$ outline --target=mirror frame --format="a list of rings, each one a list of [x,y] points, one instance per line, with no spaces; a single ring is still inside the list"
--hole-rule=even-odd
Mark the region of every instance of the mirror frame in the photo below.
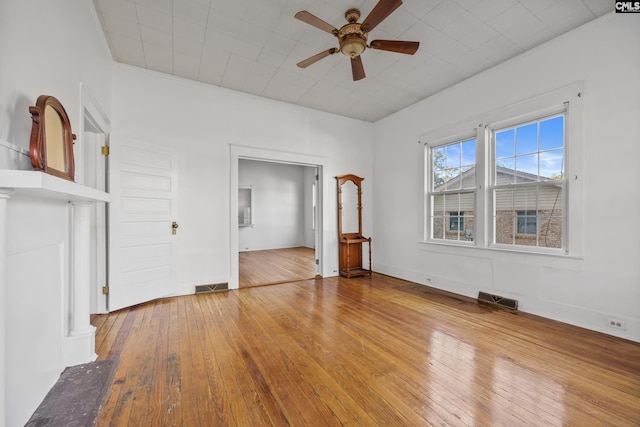
[[[32,120],[32,127],[30,139],[30,149],[29,149],[32,165],[35,170],[41,171],[67,180],[74,181],[74,162],[73,141],[77,138],[72,132],[68,116],[63,106],[55,97],[48,95],[42,95],[37,98],[36,106],[30,106],[29,110]],[[47,133],[47,129],[46,116],[45,112],[47,107],[51,108],[57,113],[62,131],[62,141]],[[63,164],[62,168],[52,166],[48,152],[52,154],[56,150],[61,150]]]
[[[361,199],[362,193],[361,183],[365,179],[349,173],[348,175],[336,176],[337,183],[338,221],[338,234],[340,238],[345,237],[358,237],[362,236],[362,203]],[[343,224],[342,223],[343,204],[342,199],[342,187],[347,181],[351,181],[356,185],[357,191],[357,201],[358,223],[358,233],[343,233],[342,228]]]

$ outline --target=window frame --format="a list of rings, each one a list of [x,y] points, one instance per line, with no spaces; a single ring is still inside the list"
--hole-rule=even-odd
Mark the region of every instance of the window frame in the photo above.
[[[430,224],[425,227],[425,240],[436,242],[440,242],[473,246],[476,242],[467,240],[464,229],[455,231],[457,234],[457,239],[436,238],[432,235],[435,228],[433,221],[434,215],[434,204],[431,197],[436,194],[443,195],[468,194],[472,194],[474,199],[473,203],[474,209],[474,220],[476,217],[478,202],[477,201],[477,174],[476,177],[476,183],[474,188],[461,188],[450,190],[435,191],[435,186],[433,180],[433,171],[432,167],[434,159],[433,154],[434,150],[445,146],[457,143],[461,144],[467,141],[475,139],[476,161],[476,174],[477,170],[478,142],[476,130],[471,131],[467,130],[451,136],[439,139],[427,144],[428,148],[425,152],[425,161],[429,165],[427,168],[428,172],[425,176],[425,212],[429,213],[425,219]],[[455,232],[449,229],[449,225],[446,216],[443,220],[443,237],[449,232]],[[473,232],[475,234],[475,219]],[[452,211],[444,210],[447,214]]]
[[[452,251],[485,250],[493,252],[504,252],[581,259],[583,252],[583,238],[584,215],[581,209],[583,197],[584,180],[582,176],[584,155],[582,146],[583,128],[584,82],[577,82],[533,97],[491,110],[466,120],[436,128],[419,136],[419,142],[424,145],[423,180],[423,236],[419,243],[424,250],[429,250],[429,246],[437,247],[450,246]],[[503,244],[494,244],[495,225],[493,221],[493,191],[492,186],[495,158],[495,145],[492,140],[492,131],[521,123],[540,120],[560,113],[564,114],[565,137],[563,146],[564,168],[563,199],[562,248],[549,248],[534,246]],[[432,230],[431,181],[432,149],[465,138],[476,138],[476,172],[475,209],[473,221],[473,241],[435,239],[431,237]],[[558,185],[554,179],[549,185]]]
[[[489,177],[490,203],[492,224],[489,229],[490,237],[489,245],[498,248],[549,253],[567,254],[567,229],[568,223],[567,216],[567,173],[566,162],[568,151],[566,122],[568,118],[568,101],[558,105],[556,105],[528,113],[512,119],[506,119],[486,126],[489,145],[489,160],[490,172]],[[563,155],[565,166],[562,179],[558,180],[538,181],[527,183],[515,183],[499,184],[495,182],[497,174],[496,143],[495,135],[502,131],[544,121],[559,116],[564,116]],[[561,188],[562,195],[560,200],[562,215],[561,225],[562,229],[561,248],[550,248],[539,245],[538,224],[537,225],[535,245],[522,245],[497,242],[496,207],[496,190],[507,189],[529,189],[534,188],[538,190],[545,187],[557,187]],[[514,241],[517,236],[517,225],[514,229]],[[536,200],[536,210],[539,210]]]

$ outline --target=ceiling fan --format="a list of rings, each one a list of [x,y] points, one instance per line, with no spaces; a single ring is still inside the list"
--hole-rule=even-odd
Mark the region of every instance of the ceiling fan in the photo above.
[[[340,52],[351,58],[352,73],[354,82],[366,77],[360,55],[368,48],[388,51],[412,55],[419,49],[419,42],[391,40],[374,40],[369,44],[367,44],[368,33],[385,19],[402,4],[402,0],[380,0],[361,24],[357,22],[360,17],[360,9],[352,8],[345,12],[345,17],[348,23],[338,29],[305,10],[296,13],[295,18],[322,30],[330,33],[337,37],[339,42],[339,48],[330,48],[298,63],[298,67],[305,68],[326,57]]]

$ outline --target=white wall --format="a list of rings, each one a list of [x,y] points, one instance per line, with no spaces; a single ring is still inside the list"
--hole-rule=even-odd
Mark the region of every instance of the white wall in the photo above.
[[[108,112],[110,104],[112,60],[90,0],[63,0],[54,2],[43,0],[22,1],[16,0],[1,0],[0,8],[0,169],[31,169],[28,153],[31,119],[28,108],[35,103],[38,96],[44,94],[55,96],[62,103],[70,118],[72,130],[75,134],[81,129],[80,82],[90,89],[102,107]],[[19,154],[15,149],[27,152],[27,156]]]
[[[194,285],[227,282],[232,275],[231,264],[232,256],[237,260],[237,253],[231,253],[232,232],[237,237],[237,227],[231,227],[230,207],[231,189],[237,194],[237,176],[232,177],[231,152],[256,153],[260,158],[279,159],[286,157],[310,158],[324,163],[323,172],[323,274],[327,276],[337,273],[336,175],[352,173],[369,178],[372,174],[372,124],[303,108],[125,65],[116,65],[114,69],[113,114],[112,121],[114,130],[112,142],[124,137],[176,148],[179,179],[178,199],[179,245],[179,287],[175,293],[192,293]],[[372,232],[372,197],[364,197],[365,231]],[[371,196],[370,179],[365,184],[366,195]]]
[[[640,169],[637,165],[640,154],[640,51],[637,47],[640,33],[637,16],[610,14],[605,16],[431,97],[375,124],[374,135],[374,250],[376,271],[426,284],[427,274],[433,279],[430,285],[473,297],[481,290],[519,299],[521,310],[634,340],[640,341],[640,230],[632,220],[623,230],[616,225],[621,215],[640,213]],[[418,142],[418,136],[580,81],[584,82],[583,113],[583,140],[569,143],[580,144],[585,159],[580,167],[583,171],[581,184],[569,188],[581,189],[583,226],[581,230],[569,229],[581,246],[577,260],[416,243],[423,239],[423,148]],[[627,321],[627,331],[620,331],[605,327],[607,315]]]
[[[28,109],[41,94],[53,95],[61,101],[69,115],[73,132],[78,133],[82,123],[80,83],[86,84],[105,111],[109,113],[111,85],[111,59],[90,0],[62,0],[53,2],[46,0],[1,0],[0,5],[0,164],[1,169],[31,169],[28,153],[31,119]],[[67,312],[69,295],[69,208],[67,203],[45,201],[36,203],[32,198],[15,196],[8,200],[8,230],[6,246],[8,263],[6,277],[0,277],[0,286],[6,287],[5,315],[7,320],[6,349],[6,386],[6,426],[24,425],[64,368],[62,349],[68,330]],[[41,226],[34,227],[29,221],[41,222]],[[83,142],[77,139],[76,147]]]
[[[304,246],[305,217],[305,169],[313,169],[309,167],[287,164],[241,159],[239,163],[238,181],[240,186],[251,186],[253,194],[253,227],[238,227],[239,251],[273,249]]]

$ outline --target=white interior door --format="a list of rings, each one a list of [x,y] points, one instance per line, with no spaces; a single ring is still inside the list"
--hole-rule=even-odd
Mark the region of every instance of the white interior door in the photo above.
[[[176,288],[177,276],[176,267],[177,239],[180,233],[172,234],[172,223],[177,220],[176,204],[177,184],[177,173],[173,152],[166,148],[129,139],[113,137],[110,142],[110,186],[111,194],[109,234],[110,238],[109,310],[112,311],[172,294]]]

